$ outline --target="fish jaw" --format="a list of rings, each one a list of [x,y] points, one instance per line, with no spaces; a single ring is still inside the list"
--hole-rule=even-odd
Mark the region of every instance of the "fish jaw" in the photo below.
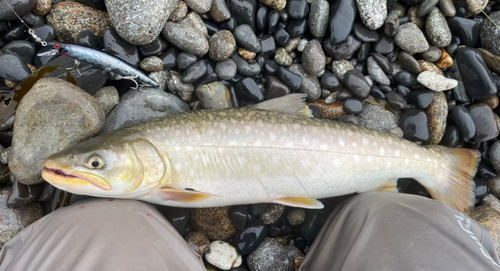
[[[110,191],[112,187],[108,182],[101,178],[92,174],[81,172],[72,172],[73,168],[70,166],[63,166],[55,164],[51,160],[47,160],[44,164],[44,169],[42,173],[42,178],[53,185],[59,188],[70,191],[70,192],[75,190],[75,188],[88,186],[91,185],[105,191]]]

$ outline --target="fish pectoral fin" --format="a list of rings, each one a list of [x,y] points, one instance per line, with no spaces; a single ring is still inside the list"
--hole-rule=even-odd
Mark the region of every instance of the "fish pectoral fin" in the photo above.
[[[308,117],[313,117],[308,107],[305,102],[307,95],[302,93],[296,93],[268,100],[257,104],[252,107],[263,110],[274,111],[278,111],[283,113],[303,116]]]
[[[285,197],[283,198],[279,198],[270,200],[269,202],[272,203],[280,204],[293,207],[297,207],[311,209],[320,209],[324,208],[324,205],[319,201],[315,199],[306,197]]]
[[[169,200],[187,203],[199,201],[210,197],[217,196],[212,194],[191,190],[177,189],[169,187],[163,187],[159,189],[159,193],[160,193],[164,200]]]
[[[396,192],[398,192],[397,185],[397,179],[393,180],[389,180],[389,181],[385,183],[381,186],[376,189],[378,191]]]

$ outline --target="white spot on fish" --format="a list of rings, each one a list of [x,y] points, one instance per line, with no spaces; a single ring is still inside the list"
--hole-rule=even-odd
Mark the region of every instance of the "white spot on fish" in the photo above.
[[[387,164],[387,168],[390,168],[391,167],[391,163],[389,161]]]
[[[253,145],[256,146],[262,146],[262,142],[260,140],[256,140],[258,141],[255,141]]]
[[[338,138],[339,144],[341,146],[345,146],[345,143],[342,138]]]
[[[352,147],[357,147],[357,143],[355,142],[353,142],[352,145]]]
[[[282,130],[285,131],[287,131],[288,130],[286,125],[284,123],[282,126]]]
[[[246,125],[245,127],[245,131],[246,133],[250,133],[252,131],[252,127],[250,125]]]
[[[355,162],[359,162],[361,158],[359,155],[354,155],[353,158]]]
[[[380,154],[381,156],[385,155],[385,151],[384,147],[381,147],[380,150]]]
[[[227,131],[226,130],[227,127],[225,123],[220,123],[220,126],[223,131]]]
[[[174,149],[175,151],[179,151],[182,149],[178,146],[175,146]]]
[[[238,144],[238,142],[236,141],[229,141],[229,146],[237,146]]]
[[[400,155],[400,151],[398,150],[395,151],[395,156],[399,157]]]
[[[193,150],[193,146],[187,146],[186,149],[186,151],[192,151]]]
[[[341,163],[340,159],[334,159],[333,164],[334,162],[334,166],[339,167],[340,167],[342,163]]]
[[[322,150],[328,150],[329,149],[328,146],[329,145],[323,144],[320,146],[321,151]]]
[[[407,166],[410,162],[410,160],[408,159],[404,159],[405,166],[406,164]]]
[[[257,124],[259,127],[263,127],[264,126],[262,120],[257,120]]]
[[[238,135],[239,133],[240,135],[240,129],[239,128],[235,128],[234,131],[234,133]]]
[[[420,156],[417,154],[415,154],[414,157],[416,159],[420,159]]]
[[[269,139],[273,141],[276,140],[276,136],[275,133],[271,132],[269,134]]]
[[[373,162],[373,159],[370,155],[368,158],[368,162]]]
[[[191,177],[195,177],[196,171],[194,169],[190,169],[190,175]]]
[[[294,143],[292,141],[288,141],[286,145],[287,149],[288,148],[294,147]]]
[[[365,146],[369,144],[369,140],[366,138],[362,138],[362,142],[364,146],[365,144]]]
[[[182,165],[180,163],[176,163],[175,165],[175,169],[178,171],[180,171],[182,169]]]

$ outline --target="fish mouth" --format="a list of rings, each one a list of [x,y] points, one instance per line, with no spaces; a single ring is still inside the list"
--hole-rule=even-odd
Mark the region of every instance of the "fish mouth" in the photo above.
[[[111,186],[107,182],[103,180],[92,181],[91,179],[83,175],[89,175],[84,173],[77,175],[64,170],[60,168],[55,168],[44,165],[44,169],[42,173],[42,177],[50,183],[55,184],[53,183],[66,184],[76,184],[78,185],[89,184],[89,183],[103,190],[107,191],[111,190]]]

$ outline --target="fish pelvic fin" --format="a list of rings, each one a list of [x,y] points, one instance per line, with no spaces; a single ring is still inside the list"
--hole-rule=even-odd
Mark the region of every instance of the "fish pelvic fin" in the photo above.
[[[214,195],[207,193],[191,190],[186,190],[178,189],[167,187],[162,187],[158,189],[161,196],[164,200],[168,200],[186,203],[197,202],[216,195]]]
[[[312,198],[302,197],[285,197],[283,198],[273,199],[268,202],[273,203],[280,204],[293,207],[305,208],[310,209],[320,209],[324,208],[324,206],[321,202],[317,200]]]
[[[392,179],[388,181],[381,186],[376,189],[378,191],[396,192],[398,192],[397,185],[397,179]]]
[[[443,170],[447,171],[442,179],[434,180],[432,186],[425,185],[426,182],[420,182],[428,191],[433,198],[450,206],[457,210],[468,214],[472,209],[475,203],[475,184],[472,178],[475,176],[480,160],[480,155],[479,151],[475,150],[459,148],[450,148],[442,146],[430,146],[427,148],[441,151],[448,159],[449,162]]]
[[[313,117],[308,107],[305,102],[307,94],[299,93],[294,93],[296,94],[291,94],[276,98],[266,101],[260,103],[253,106],[253,108],[264,110],[272,111],[276,111],[288,114],[298,115],[306,117]]]

